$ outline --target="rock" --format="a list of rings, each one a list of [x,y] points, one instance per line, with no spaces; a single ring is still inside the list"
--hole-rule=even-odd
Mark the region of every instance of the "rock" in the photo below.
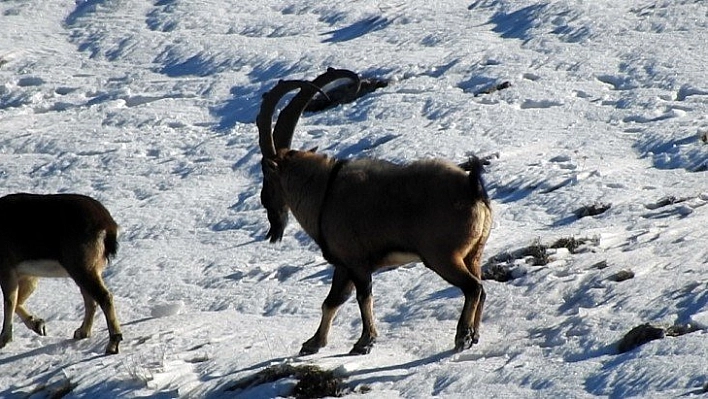
[[[630,330],[618,343],[617,348],[619,353],[624,353],[640,346],[650,341],[664,338],[665,334],[665,330],[662,328],[653,326],[648,323],[645,323]]]

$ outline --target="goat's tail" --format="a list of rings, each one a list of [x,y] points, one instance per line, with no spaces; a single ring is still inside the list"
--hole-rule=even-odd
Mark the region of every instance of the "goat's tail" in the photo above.
[[[118,240],[117,242],[118,234],[118,228],[110,228],[106,230],[105,229],[103,241],[104,247],[104,256],[106,260],[110,260],[117,254],[118,248]]]
[[[463,169],[469,173],[469,180],[473,195],[473,199],[479,200],[480,199],[489,204],[489,197],[485,187],[484,181],[482,175],[484,172],[484,165],[488,164],[488,161],[484,161],[476,156],[472,155],[467,161],[459,165]]]

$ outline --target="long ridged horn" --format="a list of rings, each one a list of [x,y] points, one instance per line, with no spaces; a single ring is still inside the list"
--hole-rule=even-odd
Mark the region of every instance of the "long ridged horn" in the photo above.
[[[322,92],[320,88],[315,86],[311,82],[294,80],[285,81],[281,80],[274,88],[264,94],[260,110],[256,120],[259,131],[259,144],[263,157],[261,165],[264,176],[263,185],[261,192],[261,202],[266,209],[269,222],[271,226],[266,236],[272,242],[279,241],[282,237],[288,218],[288,208],[276,176],[272,176],[272,166],[277,156],[272,131],[272,118],[278,103],[289,92],[299,88],[301,92],[307,92],[309,97],[313,96],[313,92],[320,92],[326,97],[326,93]]]
[[[273,133],[274,149],[290,148],[295,128],[300,117],[308,104],[318,91],[326,97],[326,94],[321,90],[327,85],[339,79],[349,79],[355,82],[357,91],[359,90],[360,84],[360,77],[354,72],[344,69],[340,69],[328,68],[326,72],[322,74],[313,80],[309,88],[302,87],[300,92],[294,96],[288,105],[279,114]]]
[[[277,85],[267,92],[263,94],[262,101],[259,113],[256,118],[256,122],[259,132],[259,145],[264,158],[273,159],[276,155],[276,147],[274,143],[272,131],[272,119],[275,109],[281,98],[291,91],[304,87],[310,82],[292,80],[286,81],[280,80]]]

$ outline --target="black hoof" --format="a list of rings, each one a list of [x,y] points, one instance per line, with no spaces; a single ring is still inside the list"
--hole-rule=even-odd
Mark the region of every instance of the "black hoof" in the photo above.
[[[79,340],[84,339],[89,337],[90,335],[89,333],[85,333],[82,329],[78,328],[74,333],[74,338],[75,340]]]
[[[479,339],[479,334],[475,333],[471,330],[466,331],[464,335],[456,337],[455,342],[455,349],[454,347],[455,352],[460,352],[466,349],[469,349],[473,345],[478,343]]]
[[[40,319],[36,319],[32,322],[33,324],[31,328],[34,332],[41,336],[46,336],[46,328],[44,320]]]
[[[349,353],[351,355],[365,355],[370,353],[372,348],[373,348],[374,343],[373,339],[372,341],[365,344],[360,345],[358,344],[353,347]]]
[[[0,348],[1,348],[5,347],[8,343],[12,341],[12,333],[8,334],[4,335],[6,336],[0,336]]]
[[[301,356],[305,356],[315,354],[319,351],[320,348],[316,347],[313,347],[303,346],[300,351],[299,354]]]
[[[357,356],[361,355],[365,355],[369,354],[371,350],[371,346],[366,346],[368,347],[354,347],[349,353],[349,355]]]
[[[105,354],[108,355],[118,354],[119,352],[119,342],[109,342],[109,343],[106,349]]]
[[[105,353],[108,355],[110,355],[119,353],[119,345],[123,338],[122,334],[118,333],[119,334],[111,334],[109,340]]]

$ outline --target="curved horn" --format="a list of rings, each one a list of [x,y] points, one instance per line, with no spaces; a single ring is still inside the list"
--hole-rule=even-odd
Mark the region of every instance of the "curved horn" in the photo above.
[[[259,144],[264,158],[273,159],[276,155],[276,149],[284,147],[277,145],[278,141],[274,141],[272,129],[272,119],[276,107],[280,100],[288,93],[296,89],[300,89],[300,93],[283,109],[278,117],[278,121],[275,127],[277,131],[282,116],[286,120],[291,120],[286,111],[291,107],[296,98],[304,93],[309,98],[313,97],[315,92],[319,92],[327,98],[326,93],[313,83],[302,80],[281,80],[271,90],[263,94],[263,98],[259,113],[256,118],[256,122],[259,132]],[[295,117],[292,123],[293,130],[302,111],[293,117]],[[282,115],[286,112],[286,116]]]
[[[274,144],[272,133],[272,118],[276,107],[281,98],[291,91],[303,87],[303,81],[287,81],[281,80],[271,90],[263,94],[262,101],[259,113],[256,118],[256,122],[259,132],[259,145],[264,158],[274,159],[276,155],[276,148]]]
[[[322,92],[320,88],[315,86],[311,82],[294,80],[286,81],[281,80],[274,88],[264,94],[260,110],[256,120],[259,132],[259,144],[263,157],[261,164],[264,179],[261,194],[261,202],[266,209],[269,222],[271,226],[266,236],[272,242],[279,241],[282,237],[288,218],[288,208],[278,179],[276,162],[277,154],[272,132],[272,117],[281,98],[291,91],[299,88],[301,92],[320,91],[326,98],[326,93]],[[308,94],[310,98],[314,94]]]
[[[309,88],[302,87],[300,92],[294,96],[288,105],[279,114],[273,133],[274,149],[290,148],[294,131],[300,117],[310,101],[318,91],[326,97],[328,97],[322,90],[325,86],[339,79],[349,79],[355,82],[357,92],[360,87],[360,78],[356,73],[345,69],[340,69],[328,68],[327,71],[316,78],[312,81]]]

